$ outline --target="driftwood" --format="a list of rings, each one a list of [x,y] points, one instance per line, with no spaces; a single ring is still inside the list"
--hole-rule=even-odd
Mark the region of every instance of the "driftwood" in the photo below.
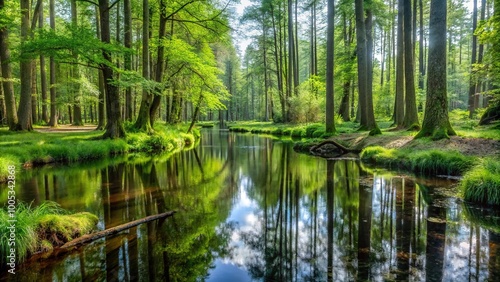
[[[348,148],[339,143],[335,141],[330,139],[322,142],[310,148],[310,150],[311,154],[316,155],[325,155],[324,153],[320,151],[321,148],[326,145],[332,145],[338,148],[340,155],[343,155],[349,153],[353,153],[358,154],[362,151],[361,150]]]
[[[112,235],[122,231],[136,226],[141,224],[163,218],[173,216],[176,211],[170,211],[163,213],[149,216],[123,224],[101,231],[96,232],[89,234],[84,235],[66,243],[58,249],[68,249],[73,247],[77,247],[84,244],[88,243],[106,236]]]

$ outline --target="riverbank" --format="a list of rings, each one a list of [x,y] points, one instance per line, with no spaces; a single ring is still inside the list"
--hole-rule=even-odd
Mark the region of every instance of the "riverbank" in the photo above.
[[[324,134],[324,126],[320,124],[304,125],[275,125],[271,123],[246,122],[229,124],[231,131],[269,134],[279,136],[289,136],[296,139],[294,149],[299,152],[311,154],[311,148],[327,140],[331,140],[354,151],[360,151],[359,157],[363,162],[396,170],[402,170],[421,175],[429,175],[458,176],[463,178],[460,184],[464,200],[473,202],[500,206],[500,133],[497,125],[477,127],[470,126],[470,122],[457,122],[454,126],[458,136],[453,136],[449,139],[434,141],[427,138],[413,139],[416,132],[402,131],[392,131],[389,123],[378,123],[384,134],[371,136],[366,132],[357,132],[355,123],[345,123],[338,125],[336,136],[328,136]],[[334,157],[337,149],[334,145],[326,145],[317,154],[326,157]]]
[[[57,129],[41,128],[36,128],[34,132],[10,132],[5,128],[0,129],[0,183],[6,181],[8,176],[8,166],[15,166],[17,170],[22,167],[26,168],[53,163],[72,163],[103,159],[113,156],[131,153],[139,153],[154,154],[162,152],[168,153],[192,146],[199,137],[199,132],[196,128],[192,133],[186,134],[187,126],[168,126],[164,124],[156,124],[155,133],[151,135],[139,132],[128,131],[126,139],[99,139],[103,132],[91,128],[71,127]]]

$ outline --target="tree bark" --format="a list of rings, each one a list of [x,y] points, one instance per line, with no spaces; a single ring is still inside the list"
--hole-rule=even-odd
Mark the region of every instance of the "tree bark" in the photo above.
[[[447,88],[446,67],[446,20],[447,16],[446,1],[436,0],[432,0],[430,10],[429,37],[428,71],[427,88],[427,97],[424,118],[421,131],[417,134],[416,138],[427,136],[431,136],[434,140],[445,138],[449,138],[449,135],[457,135],[452,128],[448,118]]]
[[[7,27],[1,25],[0,30],[0,61],[3,79],[2,83],[5,101],[7,123],[9,127],[9,130],[15,130],[17,126],[18,122],[18,118],[16,110],[16,102],[14,93],[14,89],[12,79],[12,70],[10,62],[9,36]],[[4,10],[4,0],[0,0],[0,11]]]
[[[100,65],[103,74],[105,90],[106,90],[106,108],[107,122],[103,138],[121,138],[125,137],[125,132],[123,127],[121,114],[120,99],[117,86],[112,83],[113,79],[113,70],[110,65],[112,62],[112,57],[109,51],[103,50],[102,53],[104,58],[107,62]],[[109,10],[109,0],[99,0],[99,8],[101,32],[101,41],[104,43],[110,43],[110,33]]]
[[[32,122],[32,99],[31,90],[32,68],[32,61],[29,59],[23,58],[20,63],[20,76],[21,84],[20,91],[21,91],[19,104],[18,111],[18,123],[17,130],[28,131],[33,131]],[[30,33],[30,0],[20,0],[21,16],[21,43],[27,41]]]
[[[476,64],[477,56],[477,36],[475,35],[475,31],[477,28],[477,0],[473,0],[473,11],[472,18],[473,22],[472,33],[472,45],[471,66],[470,77],[468,102],[469,118],[473,118],[474,113],[476,108],[475,105],[476,85],[477,81],[475,75],[476,75],[474,69],[474,64]]]
[[[412,36],[413,36],[412,17],[412,9],[410,1],[404,3],[404,17],[403,21],[404,37],[404,61],[405,67],[404,71],[405,75],[405,113],[403,125],[406,129],[413,130],[419,130],[420,128],[416,104],[415,82],[414,77],[414,50]]]
[[[355,3],[356,25],[358,68],[358,83],[359,101],[361,118],[360,125],[360,130],[369,130],[371,135],[374,134],[379,134],[380,132],[375,122],[372,99],[369,94],[371,93],[368,89],[369,86],[368,79],[372,77],[369,75],[368,60],[367,56],[372,53],[367,49],[365,13],[363,5],[363,0],[356,0]],[[370,29],[371,27],[371,23],[369,23]]]
[[[149,42],[150,32],[149,30],[150,22],[149,0],[143,0],[143,19],[142,42],[142,75],[145,80],[150,80],[150,68],[149,64],[150,60],[149,51]],[[138,130],[143,131],[148,133],[152,133],[153,131],[151,124],[150,114],[150,110],[153,98],[151,93],[149,89],[143,87],[141,103],[140,107],[134,127]]]
[[[73,120],[72,125],[77,126],[81,126],[84,124],[82,118],[81,98],[80,91],[80,84],[79,80],[80,76],[79,72],[79,68],[77,64],[72,65],[72,76],[73,80],[72,83],[73,87],[72,88],[74,101],[73,102]],[[77,18],[77,7],[76,0],[71,0],[71,17],[73,28],[76,28],[78,23]],[[76,63],[78,60],[78,55],[74,54],[73,53],[73,57]]]
[[[124,46],[127,48],[132,48],[132,27],[131,4],[131,0],[124,0]],[[132,122],[133,116],[133,108],[132,87],[128,86],[125,91],[125,119]],[[130,71],[132,70],[132,54],[125,54],[124,61],[124,66],[125,70]]]
[[[396,88],[394,110],[394,125],[398,128],[402,128],[404,119],[404,108],[405,84],[404,71],[405,67],[404,62],[404,29],[403,25],[404,17],[404,0],[398,0],[398,10],[397,33],[397,41],[396,64]]]
[[[326,128],[325,133],[335,133],[335,124],[334,117],[335,113],[334,108],[334,35],[334,20],[335,22],[334,13],[335,11],[334,0],[328,0],[327,5],[327,34],[326,75],[326,122],[325,120]]]
[[[53,127],[57,127],[58,123],[57,108],[56,98],[57,100],[56,85],[56,72],[55,61],[52,55],[49,60],[49,80],[50,86],[50,117],[49,126]],[[51,30],[55,32],[55,0],[50,0],[49,5],[50,22],[50,26]]]
[[[45,57],[46,56],[40,55],[40,77],[41,95],[42,103],[41,101],[42,115],[41,117],[43,122],[47,124],[49,123],[48,105],[47,88],[47,81]],[[40,29],[43,29],[44,25],[43,0],[40,7],[39,17],[39,21],[38,23]]]

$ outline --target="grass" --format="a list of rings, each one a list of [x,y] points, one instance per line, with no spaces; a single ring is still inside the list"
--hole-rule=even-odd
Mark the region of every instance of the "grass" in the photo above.
[[[471,170],[465,174],[463,179],[460,185],[464,200],[467,201],[476,203],[500,206],[500,160],[490,159],[489,158],[483,160]]]
[[[422,175],[462,175],[472,167],[477,160],[473,157],[467,157],[455,151],[447,151],[433,150],[416,151],[392,149],[387,149],[380,146],[371,146],[366,148],[361,152],[360,157],[363,161],[381,165],[393,169],[402,169]]]
[[[34,208],[24,203],[18,203],[16,207],[15,218],[15,247],[17,251],[16,261],[23,261],[28,256],[37,252],[50,250],[55,247],[89,232],[94,229],[98,221],[96,216],[86,212],[82,213],[70,214],[64,210],[55,202],[46,201],[39,206]],[[0,233],[0,253],[5,254],[9,254],[12,247],[7,243],[11,232],[4,232],[10,224],[8,221],[10,218],[6,208],[0,209],[0,230],[4,230]],[[1,263],[5,263],[6,255],[0,258]]]
[[[5,182],[7,175],[7,166],[11,165],[27,167],[50,163],[71,163],[102,159],[117,155],[129,153],[143,152],[148,154],[164,152],[172,152],[194,144],[199,135],[199,130],[195,129],[192,134],[186,134],[187,127],[183,125],[174,127],[158,123],[155,127],[155,133],[151,135],[139,132],[128,131],[126,139],[99,139],[103,132],[97,131],[70,133],[9,132],[6,128],[0,129],[0,182]]]

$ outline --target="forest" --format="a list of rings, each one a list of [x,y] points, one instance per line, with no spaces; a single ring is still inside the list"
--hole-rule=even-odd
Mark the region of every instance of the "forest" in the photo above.
[[[32,131],[34,125],[55,127],[59,124],[97,124],[97,128],[105,130],[104,137],[118,138],[124,136],[123,122],[132,123],[137,130],[151,132],[156,120],[172,124],[194,120],[234,121],[239,120],[254,120],[293,123],[325,122],[328,132],[334,132],[335,119],[360,122],[360,128],[378,133],[376,120],[391,119],[397,129],[429,130],[451,110],[467,111],[469,119],[480,119],[479,124],[488,124],[498,118],[497,86],[498,82],[497,18],[494,1],[479,1],[451,0],[440,6],[432,6],[430,1],[315,1],[259,1],[242,3],[210,1],[114,1],[63,1],[46,3],[40,1],[3,1],[0,5],[2,20],[0,57],[2,68],[2,90],[0,94],[0,121],[11,130]]]
[[[500,0],[89,0],[0,0],[0,229],[10,231],[0,234],[0,274],[18,272],[21,280],[199,281],[259,281],[450,280],[499,280],[500,223]]]

